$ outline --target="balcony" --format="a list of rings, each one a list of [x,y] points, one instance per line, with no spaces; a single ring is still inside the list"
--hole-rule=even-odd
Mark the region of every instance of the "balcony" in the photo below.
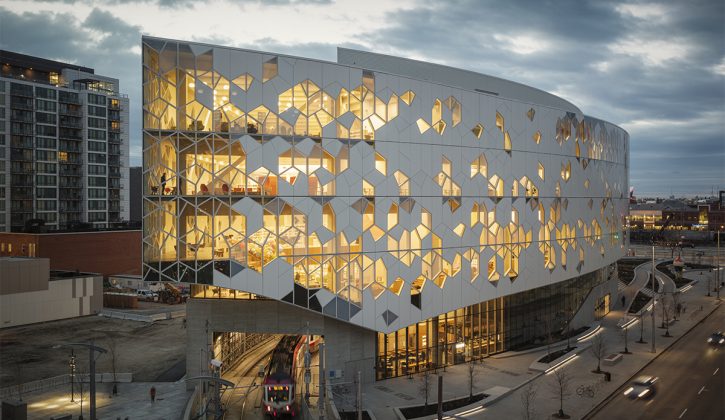
[[[59,121],[59,126],[62,127],[68,128],[83,129],[82,124],[80,119],[73,118],[75,119],[65,118],[61,117]]]
[[[60,169],[59,174],[62,176],[76,177],[80,177],[83,175],[77,166],[73,167],[65,167],[63,164]]]

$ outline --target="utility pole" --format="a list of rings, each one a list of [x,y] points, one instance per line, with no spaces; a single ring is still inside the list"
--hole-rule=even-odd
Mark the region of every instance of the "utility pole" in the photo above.
[[[443,379],[442,375],[438,375],[438,389],[437,416],[438,420],[442,420],[443,418]]]
[[[652,278],[652,310],[651,314],[652,334],[652,341],[651,352],[656,354],[655,339],[656,330],[655,323],[655,305],[656,301],[655,277],[655,244],[653,239],[652,250],[652,272],[651,270]]]
[[[716,283],[717,291],[717,299],[720,300],[720,289],[721,285],[720,274],[720,235],[722,227],[721,225],[719,230],[718,228],[717,235],[718,235],[717,240],[716,262],[717,278],[717,285]]]
[[[324,420],[325,414],[326,385],[326,378],[325,365],[325,346],[323,342],[318,345],[318,354],[319,378],[318,405],[319,419]]]
[[[357,397],[357,420],[362,420],[362,390],[361,377],[361,373],[359,370],[356,375],[356,381],[357,391],[356,389]]]
[[[309,406],[310,391],[311,373],[310,366],[311,362],[310,345],[309,322],[307,322],[306,331],[306,348],[304,356],[304,366],[305,370],[304,372],[305,392],[304,396],[306,404]]]

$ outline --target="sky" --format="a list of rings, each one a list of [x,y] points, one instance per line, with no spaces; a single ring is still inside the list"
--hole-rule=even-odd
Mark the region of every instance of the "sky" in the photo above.
[[[204,42],[335,61],[337,45],[449,65],[516,81],[556,94],[574,103],[586,114],[615,123],[630,132],[630,182],[637,196],[701,196],[725,188],[725,0],[652,1],[560,0],[533,1],[434,0],[211,0],[207,1],[173,0],[47,0],[27,1],[3,0],[0,4],[0,48],[94,68],[98,74],[120,79],[121,91],[130,95],[131,166],[141,165],[141,34]]]

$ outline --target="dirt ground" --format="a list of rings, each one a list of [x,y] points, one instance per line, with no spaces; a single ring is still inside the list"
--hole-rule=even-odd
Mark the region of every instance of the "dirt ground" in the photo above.
[[[110,351],[97,358],[96,367],[98,373],[113,372],[111,350],[115,348],[116,372],[132,372],[134,381],[175,380],[167,378],[178,376],[169,372],[183,372],[183,361],[185,357],[186,331],[181,318],[148,323],[95,316],[77,318],[4,329],[0,329],[0,387],[4,387],[63,374],[69,372],[70,348],[53,349],[53,345],[66,342],[87,342],[93,339],[95,344]],[[88,372],[88,351],[82,348],[75,348],[77,372]]]

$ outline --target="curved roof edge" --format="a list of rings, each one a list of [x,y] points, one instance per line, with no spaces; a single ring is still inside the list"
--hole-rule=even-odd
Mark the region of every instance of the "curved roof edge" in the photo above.
[[[572,103],[548,92],[519,83],[471,71],[433,63],[346,48],[337,47],[338,64],[350,65],[397,75],[410,77],[414,79],[429,81],[446,85],[455,86],[471,91],[529,103],[534,103],[576,113],[582,115],[582,111]]]

